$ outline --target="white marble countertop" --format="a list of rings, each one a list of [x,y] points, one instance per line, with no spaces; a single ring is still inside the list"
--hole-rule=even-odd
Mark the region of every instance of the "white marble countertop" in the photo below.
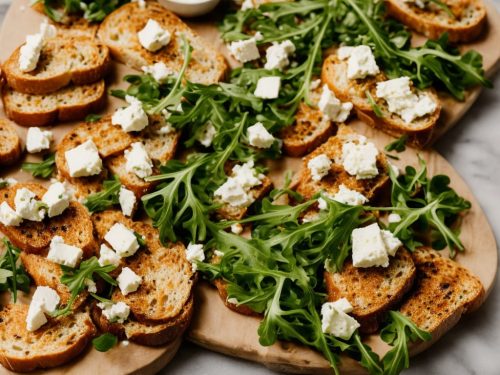
[[[436,149],[456,168],[469,185],[484,209],[493,228],[498,244],[500,241],[500,73],[494,79],[495,88],[491,90],[484,90],[476,103],[467,115],[436,145]],[[500,375],[500,356],[498,352],[500,345],[500,279],[497,279],[495,287],[487,301],[479,311],[467,317],[428,351],[412,359],[410,369],[403,373],[409,375],[425,374],[482,375]],[[224,356],[198,347],[189,343],[184,343],[175,358],[161,373],[165,375],[191,375],[195,374],[212,375],[227,375],[231,374],[246,375],[260,374],[265,375],[277,374],[257,364]],[[0,0],[0,23],[5,13],[11,0]],[[499,9],[500,0],[494,0]]]

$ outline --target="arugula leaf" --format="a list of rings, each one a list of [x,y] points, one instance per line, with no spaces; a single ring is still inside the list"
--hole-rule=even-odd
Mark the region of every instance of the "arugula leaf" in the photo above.
[[[0,256],[0,291],[4,291],[8,290],[11,292],[14,303],[17,301],[17,295],[18,289],[28,294],[30,285],[30,280],[22,265],[18,265],[20,250],[12,245],[12,243],[7,239],[3,237],[3,243],[6,250],[4,254]]]
[[[134,234],[140,247],[142,247],[146,246],[146,244],[145,237],[139,233],[134,231]]]
[[[408,343],[418,341],[416,340],[428,341],[432,338],[430,333],[420,329],[407,317],[396,311],[389,311],[389,324],[382,329],[380,335],[383,341],[394,347],[389,351],[387,352],[383,359],[384,374],[389,375],[397,375],[404,369],[409,368],[409,358]]]
[[[85,117],[85,122],[87,122],[91,123],[99,121],[103,116],[102,115],[94,114],[90,114]]]
[[[110,333],[105,333],[92,340],[92,344],[95,349],[100,352],[106,352],[116,345],[118,341],[117,337],[114,335]]]
[[[77,297],[86,288],[85,280],[88,279],[93,280],[94,275],[96,275],[109,284],[113,286],[117,286],[117,282],[108,274],[117,268],[113,265],[101,266],[95,256],[82,262],[78,268],[73,268],[61,265],[61,267],[63,274],[60,279],[61,283],[67,285],[71,293],[71,296],[67,304],[64,308],[56,310],[56,311],[50,315],[54,317],[70,314],[72,306]]]
[[[110,13],[119,7],[131,1],[129,0],[36,0],[35,3],[43,3],[45,14],[55,22],[64,23],[67,21],[67,16],[74,15],[79,15],[91,22],[100,22]]]
[[[55,167],[55,154],[52,153],[44,157],[43,161],[39,163],[24,162],[20,168],[24,171],[29,172],[35,177],[39,177],[44,179],[48,179],[53,174]]]
[[[455,20],[456,18],[454,14],[448,6],[448,5],[443,2],[439,0],[427,0],[432,3],[433,3],[447,13],[447,14],[451,19]]]
[[[91,194],[87,197],[85,199],[83,203],[91,213],[102,211],[107,209],[114,205],[119,204],[119,192],[121,187],[121,183],[117,176],[113,176],[113,180],[105,180],[103,183],[103,190],[99,192]]]
[[[384,149],[388,152],[395,151],[399,153],[405,151],[406,149],[406,143],[408,139],[408,135],[405,134],[401,136],[401,137],[385,146]]]
[[[366,93],[365,94],[367,99],[374,112],[377,117],[382,118],[384,117],[381,109],[376,102],[373,97],[368,90],[364,92]]]

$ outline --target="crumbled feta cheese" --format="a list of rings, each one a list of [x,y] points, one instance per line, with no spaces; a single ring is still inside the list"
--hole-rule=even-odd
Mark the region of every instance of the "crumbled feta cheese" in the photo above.
[[[260,54],[257,46],[255,38],[248,38],[250,39],[235,41],[229,44],[228,48],[232,55],[240,62],[244,63],[260,58]]]
[[[99,257],[98,261],[101,266],[111,265],[118,266],[121,260],[120,256],[113,250],[104,244],[101,244],[100,249]]]
[[[0,205],[0,223],[1,223],[6,226],[19,226],[21,223],[23,219],[17,212],[10,207],[8,203],[4,201]]]
[[[45,286],[37,286],[32,298],[32,302],[37,301],[41,303],[41,306],[44,312],[51,313],[55,311],[60,302],[60,298],[57,292],[53,289],[49,287]]]
[[[52,131],[44,131],[37,127],[30,127],[27,132],[26,145],[27,151],[30,153],[37,153],[43,150],[50,149],[50,143],[53,137]]]
[[[140,178],[145,178],[153,174],[153,163],[149,156],[145,147],[142,142],[136,142],[131,145],[131,150],[125,150],[125,154],[126,164],[125,168],[128,173],[133,173]]]
[[[29,307],[28,312],[26,318],[26,329],[31,332],[38,330],[42,326],[47,323],[47,319],[44,313],[43,308],[43,303],[39,301],[32,301]]]
[[[71,177],[82,177],[96,175],[102,172],[102,161],[99,155],[97,147],[91,139],[90,139],[78,146],[65,152],[65,157],[69,172]]]
[[[380,71],[370,47],[365,45],[361,45],[354,47],[341,47],[338,51],[338,57],[343,60],[348,59],[347,75],[349,79],[362,79],[368,76],[372,76],[378,74]]]
[[[137,2],[140,9],[145,9],[146,7],[146,1],[144,0],[132,0],[133,2]]]
[[[264,39],[264,38],[263,34],[259,31],[258,31],[254,34],[253,38],[257,41],[260,41]]]
[[[348,340],[361,325],[352,317],[346,313],[352,311],[352,306],[345,298],[334,302],[328,302],[323,304],[321,309],[322,321],[322,330],[323,332],[345,340]]]
[[[202,262],[205,260],[205,256],[202,244],[197,244],[189,243],[187,248],[186,251],[186,258],[192,265],[193,272],[197,271],[197,266],[196,262]]]
[[[348,117],[353,106],[351,102],[342,103],[328,87],[326,84],[323,87],[322,94],[318,104],[319,109],[320,109],[324,116],[333,121],[338,122],[344,122]]]
[[[5,187],[13,186],[14,185],[18,183],[18,182],[16,179],[12,178],[1,178],[0,176],[0,186]]]
[[[345,170],[351,175],[356,176],[356,179],[369,179],[378,175],[377,160],[378,150],[372,142],[363,143],[345,142],[342,147],[342,163]]]
[[[262,181],[265,176],[257,174],[254,168],[254,161],[250,161],[241,165],[235,165],[232,170],[232,176],[227,179],[226,182],[217,189],[214,194],[215,196],[220,198],[223,202],[235,207],[247,207],[255,200],[250,191],[253,187],[261,185]]]
[[[154,64],[149,66],[144,66],[140,69],[145,73],[151,75],[157,82],[162,83],[168,79],[168,78],[174,74],[173,70],[168,67],[165,63],[161,62],[158,62]]]
[[[224,256],[224,253],[222,251],[218,250],[214,250],[213,254],[215,255],[213,256],[222,257]]]
[[[42,202],[47,205],[48,215],[49,217],[53,217],[62,214],[69,205],[70,199],[70,194],[66,190],[66,185],[60,182],[54,182],[48,189],[42,198]]]
[[[110,323],[123,323],[127,320],[130,313],[130,309],[128,305],[123,302],[111,303],[107,303],[101,302],[96,305],[102,310],[102,314],[107,318]]]
[[[132,231],[124,225],[120,223],[115,223],[106,234],[104,238],[111,246],[116,252],[118,256],[122,257],[126,257],[134,255],[140,246],[135,235],[133,231]]]
[[[59,236],[54,236],[51,241],[48,254],[47,259],[53,262],[66,266],[74,268],[83,256],[83,251],[79,248],[75,246],[65,244],[63,238]]]
[[[256,89],[254,93],[255,96],[264,99],[275,99],[279,97],[279,93],[281,85],[281,77],[270,76],[268,77],[263,77],[258,80]]]
[[[123,340],[121,343],[121,344],[123,347],[127,347],[129,345],[129,341],[127,340]]]
[[[244,11],[246,10],[255,8],[253,1],[254,0],[244,0],[241,6],[241,10]]]
[[[163,29],[158,22],[152,19],[148,19],[147,23],[143,29],[137,33],[138,38],[141,45],[146,49],[152,52],[155,52],[167,45],[170,41],[171,37],[171,33],[167,30]]]
[[[311,91],[316,90],[321,84],[321,79],[317,79],[311,82],[309,87]]]
[[[233,297],[231,298],[227,298],[227,300],[226,301],[231,304],[235,305],[239,305],[239,301],[235,298]]]
[[[121,272],[117,279],[118,285],[123,295],[125,296],[136,291],[137,291],[142,280],[140,276],[139,276],[132,270],[128,267],[124,267]]]
[[[270,70],[275,69],[282,70],[289,65],[289,56],[295,52],[295,46],[290,40],[286,40],[280,43],[274,42],[266,51],[266,62],[264,68]]]
[[[122,186],[120,189],[119,194],[119,201],[121,208],[122,211],[125,216],[127,216],[131,217],[136,203],[136,197],[134,193],[130,190],[129,190]]]
[[[97,287],[96,283],[91,279],[87,278],[84,281],[85,286],[86,286],[89,293],[97,293]]]
[[[30,72],[36,69],[38,62],[40,58],[41,51],[43,47],[44,42],[47,38],[54,37],[57,31],[53,25],[49,25],[47,21],[44,21],[40,26],[40,32],[36,34],[27,35],[25,44],[20,48],[19,55],[19,69],[23,72]]]
[[[390,162],[388,162],[389,167],[396,177],[399,177],[400,173],[400,172],[399,168]]]
[[[397,223],[401,221],[402,219],[400,215],[396,213],[391,213],[388,217],[388,222],[391,223]]]
[[[389,231],[385,230],[381,230],[377,223],[374,223],[365,227],[355,229],[352,233],[352,253],[353,265],[356,267],[364,267],[362,268],[377,266],[387,267],[389,264],[389,255],[393,257],[402,245],[401,241],[397,238]]]
[[[332,161],[325,154],[321,154],[309,160],[307,166],[310,171],[312,180],[315,181],[319,181],[329,173],[332,163]]]
[[[349,189],[343,184],[339,185],[339,189],[335,195],[331,196],[328,195],[328,197],[340,203],[349,205],[354,206],[362,205],[369,200],[362,194],[354,190]],[[320,210],[324,210],[328,208],[326,201],[322,198],[318,198],[318,207]]]
[[[231,225],[231,232],[238,235],[239,233],[240,235],[243,231],[243,226],[241,224],[237,223]]]
[[[16,191],[15,199],[14,200],[16,213],[24,219],[38,222],[43,220],[45,216],[46,211],[42,202],[36,199],[36,196],[33,192],[26,188],[21,188]]]
[[[197,136],[197,140],[205,147],[209,147],[212,143],[214,138],[217,133],[217,131],[211,121],[208,121],[200,130]]]
[[[271,147],[275,140],[274,136],[270,133],[268,131],[261,122],[257,122],[257,123],[251,126],[247,130],[247,135],[250,145],[259,148],[265,149]]]
[[[418,118],[434,112],[437,107],[437,103],[426,93],[413,93],[411,89],[409,77],[401,77],[394,79],[377,83],[376,96],[385,100],[387,103],[389,111],[400,116],[405,123],[411,123]]]
[[[126,132],[140,131],[147,127],[149,123],[148,117],[142,106],[142,104],[139,100],[132,96],[127,95],[126,100],[129,104],[129,106],[116,110],[112,117],[112,124],[121,126],[122,130]]]

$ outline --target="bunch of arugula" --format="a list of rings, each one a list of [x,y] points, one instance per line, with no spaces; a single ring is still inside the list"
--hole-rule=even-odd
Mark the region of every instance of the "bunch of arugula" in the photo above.
[[[55,167],[55,154],[52,153],[45,156],[42,162],[37,163],[31,162],[26,162],[22,164],[21,169],[24,171],[31,173],[33,177],[37,177],[47,179],[51,177],[54,171]]]
[[[67,22],[69,16],[75,15],[80,16],[91,22],[100,22],[110,13],[121,6],[131,1],[129,0],[37,0],[33,3],[41,3],[47,16],[55,22],[63,23]]]
[[[13,246],[11,242],[4,238],[3,241],[5,252],[0,257],[0,292],[8,290],[10,291],[14,302],[17,302],[17,295],[18,289],[28,294],[30,287],[30,280],[22,265],[18,265],[20,250]]]
[[[89,212],[93,213],[105,210],[119,203],[119,194],[121,186],[122,186],[120,180],[115,176],[110,180],[105,180],[103,183],[103,190],[96,193],[91,194],[87,197],[85,199],[83,203],[85,205]]]

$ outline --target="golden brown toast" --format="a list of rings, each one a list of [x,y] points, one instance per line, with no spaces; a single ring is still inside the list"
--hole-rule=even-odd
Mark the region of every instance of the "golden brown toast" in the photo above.
[[[5,119],[0,119],[0,165],[10,165],[14,163],[21,157],[22,151],[22,147],[20,138],[16,131],[15,127],[9,120]]]

